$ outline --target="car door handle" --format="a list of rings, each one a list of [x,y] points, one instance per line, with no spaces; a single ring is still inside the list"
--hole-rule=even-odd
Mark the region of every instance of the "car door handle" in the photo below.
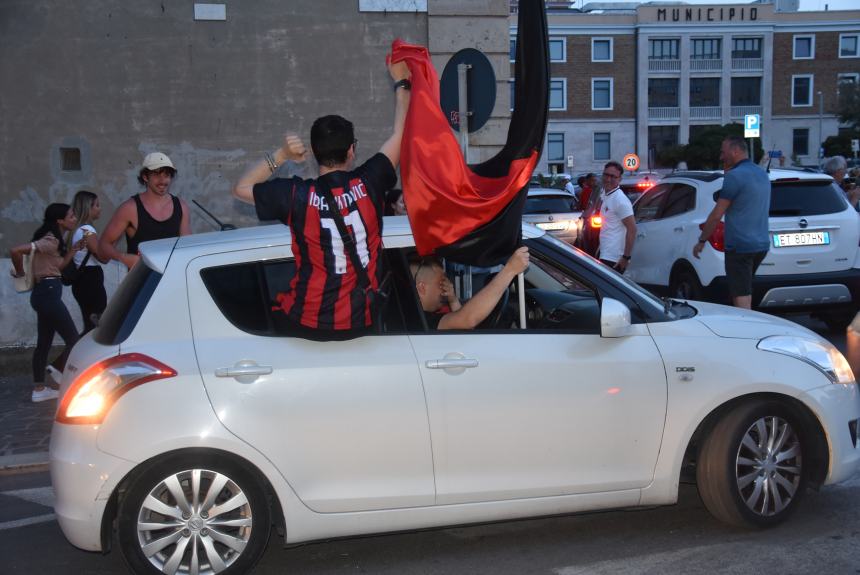
[[[684,231],[685,227],[683,226],[678,226],[673,228],[673,231],[677,232],[681,232]]]
[[[477,359],[465,358],[446,358],[442,359],[427,360],[424,365],[429,369],[457,369],[474,368],[479,366],[479,363]]]
[[[255,362],[248,360],[244,360],[237,362],[233,367],[220,367],[215,369],[215,377],[233,377],[244,383],[252,381],[258,377],[264,375],[270,375],[273,371],[273,366],[259,365]]]

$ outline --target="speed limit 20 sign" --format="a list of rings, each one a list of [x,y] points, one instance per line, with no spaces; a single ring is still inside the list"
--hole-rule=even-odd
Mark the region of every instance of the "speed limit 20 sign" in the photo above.
[[[632,172],[638,170],[640,164],[640,160],[638,155],[632,153],[624,156],[622,163],[625,169]]]

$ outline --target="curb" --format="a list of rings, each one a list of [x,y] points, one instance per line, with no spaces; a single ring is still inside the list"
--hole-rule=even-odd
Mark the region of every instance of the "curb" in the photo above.
[[[0,474],[31,473],[47,471],[49,466],[49,453],[46,451],[4,456],[0,457]]]

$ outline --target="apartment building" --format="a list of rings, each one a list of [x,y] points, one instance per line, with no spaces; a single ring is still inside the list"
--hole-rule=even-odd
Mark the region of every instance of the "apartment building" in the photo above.
[[[773,4],[694,5],[690,4],[586,4],[581,11],[548,3],[551,63],[551,97],[547,141],[538,170],[545,173],[597,171],[607,159],[618,159],[629,153],[638,153],[644,167],[655,166],[661,150],[687,142],[700,130],[733,122],[742,123],[745,114],[760,114],[763,148],[804,164],[817,164],[821,142],[841,128],[836,114],[839,85],[845,82],[857,82],[860,75],[860,11],[818,12],[779,11]]]

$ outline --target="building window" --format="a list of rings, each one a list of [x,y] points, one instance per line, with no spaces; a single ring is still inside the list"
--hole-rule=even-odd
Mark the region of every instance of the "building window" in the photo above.
[[[613,62],[613,38],[592,38],[592,54],[591,58],[592,62]]]
[[[805,156],[809,155],[809,128],[798,128],[793,130],[793,136],[792,147],[793,155],[798,156]]]
[[[548,162],[564,162],[565,156],[564,137],[564,133],[547,133],[547,158]]]
[[[669,107],[674,108],[679,107],[679,79],[675,78],[649,78],[648,83],[648,106],[652,108]]]
[[[613,78],[592,78],[592,110],[613,110]]]
[[[720,78],[695,78],[690,78],[690,107],[716,107],[720,106]]]
[[[757,59],[762,58],[761,42],[761,38],[754,37],[752,38],[732,38],[733,46],[731,58],[735,59]]]
[[[557,110],[561,111],[566,110],[566,79],[554,79],[556,78],[550,80],[550,110]]]
[[[731,79],[731,106],[761,106],[761,77],[736,77]]]
[[[62,171],[81,171],[81,152],[80,148],[74,147],[61,147],[60,151]]]
[[[509,58],[510,62],[515,62],[516,58],[516,40],[517,39],[511,38],[509,42]]]
[[[813,79],[813,75],[792,75],[792,107],[806,107],[812,105]]]
[[[860,35],[856,34],[840,34],[839,45],[839,58],[856,58],[860,57]]]
[[[679,39],[651,39],[649,42],[649,60],[675,60],[679,59]]]
[[[691,47],[691,59],[707,59],[716,60],[721,59],[721,39],[712,38],[714,39],[693,39]]]
[[[515,82],[512,78],[508,80],[509,85],[510,99],[510,110],[513,111],[515,107]]]
[[[609,132],[595,132],[593,138],[593,159],[596,161],[611,160],[611,141]]]
[[[648,144],[649,150],[653,150],[657,152],[664,149],[678,145],[678,138],[679,126],[648,126]]]
[[[813,59],[815,50],[815,35],[795,35],[793,38],[793,59]]]
[[[842,73],[837,75],[837,95],[840,91],[840,89],[843,85],[852,84],[856,86],[860,85],[860,73]]]
[[[566,62],[566,43],[565,38],[549,38],[549,46],[550,62]]]

